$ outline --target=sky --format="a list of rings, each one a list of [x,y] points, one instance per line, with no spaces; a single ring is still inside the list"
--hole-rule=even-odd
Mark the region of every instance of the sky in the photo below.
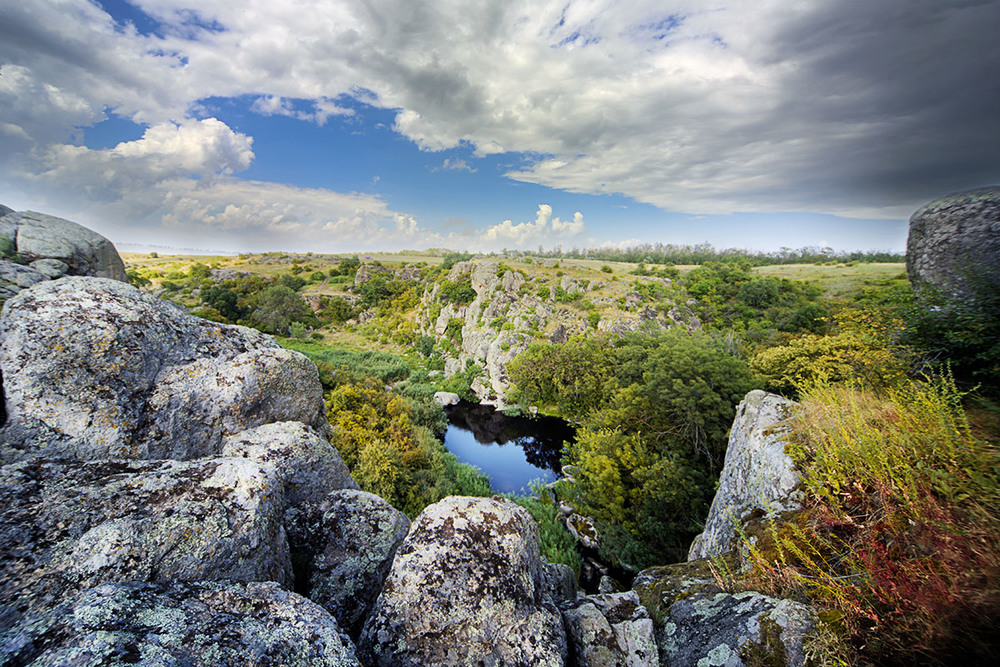
[[[1000,0],[474,0],[20,0],[0,3],[0,204],[67,217],[124,244],[238,252],[275,250],[329,252],[445,248],[481,251],[665,243],[768,250],[813,246],[839,249],[903,250],[909,215],[923,203],[951,192],[1000,183]]]

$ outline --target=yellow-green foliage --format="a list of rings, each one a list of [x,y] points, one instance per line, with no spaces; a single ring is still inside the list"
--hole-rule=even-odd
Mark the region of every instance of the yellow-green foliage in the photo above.
[[[480,473],[459,462],[427,428],[416,424],[413,407],[405,397],[386,390],[382,382],[372,379],[343,383],[328,392],[326,398],[327,416],[335,431],[333,442],[361,488],[384,498],[412,518],[428,505],[449,495],[489,495],[491,491],[488,479]]]
[[[767,389],[786,395],[794,395],[816,384],[850,381],[872,387],[885,387],[901,381],[906,377],[907,365],[906,350],[895,344],[903,325],[900,321],[882,317],[869,311],[851,310],[840,314],[837,333],[826,336],[806,334],[785,344],[761,350],[750,361],[751,370],[761,377]]]
[[[1000,648],[992,621],[1000,611],[1000,457],[994,444],[977,440],[968,426],[960,395],[949,375],[941,375],[920,383],[902,383],[880,391],[822,385],[810,388],[790,422],[793,442],[788,450],[801,468],[807,499],[804,513],[793,520],[769,526],[766,538],[745,543],[755,567],[748,585],[784,594],[805,592],[823,609],[829,626],[845,640],[837,650],[849,660],[887,664],[980,664]]]

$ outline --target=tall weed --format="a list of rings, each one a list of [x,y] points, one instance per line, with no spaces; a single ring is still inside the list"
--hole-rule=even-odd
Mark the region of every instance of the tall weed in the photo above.
[[[793,520],[767,525],[754,541],[744,540],[752,564],[751,584],[780,594],[806,594],[826,610],[826,617],[847,641],[845,655],[853,653],[858,660],[878,664],[952,664],[960,659],[978,664],[1000,648],[993,624],[1000,613],[1000,474],[996,447],[973,437],[962,406],[962,398],[950,376],[943,373],[924,382],[889,388],[880,394],[843,387],[819,386],[807,393],[792,420],[793,442],[788,451],[801,467],[807,498],[806,510]]]

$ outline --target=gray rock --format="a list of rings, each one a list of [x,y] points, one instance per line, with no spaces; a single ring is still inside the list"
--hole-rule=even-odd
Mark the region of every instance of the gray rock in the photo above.
[[[554,564],[545,562],[542,566],[542,578],[541,582],[543,593],[543,597],[547,597],[557,604],[576,599],[578,592],[577,578],[572,568],[567,565],[558,563]]]
[[[48,608],[70,592],[108,581],[135,580],[157,581],[226,579],[290,581],[291,568],[282,520],[283,502],[281,483],[272,473],[245,459],[204,459],[196,462],[103,460],[86,463],[38,458],[0,467],[0,628],[28,609]]]
[[[266,665],[332,667],[359,667],[352,644],[340,634],[336,621],[319,606],[272,583],[209,582],[157,584],[126,582],[103,584],[75,596],[53,608],[40,613],[0,634],[0,663],[38,667],[64,665],[95,667],[107,665],[139,664],[150,667],[241,665]]]
[[[225,438],[222,450],[222,456],[250,458],[262,466],[273,470],[283,482],[286,505],[293,506],[312,501],[320,501],[330,490],[359,488],[336,449],[326,440],[322,438],[310,427],[300,422],[278,422],[253,428]]]
[[[41,259],[31,262],[30,267],[50,279],[56,279],[68,273],[70,266],[63,261],[55,259]]]
[[[124,264],[110,241],[101,235],[71,221],[31,211],[17,214],[16,248],[19,253],[28,260],[41,259],[56,259],[65,262],[73,275],[102,277],[122,281],[127,280]]]
[[[587,596],[564,608],[563,615],[575,660],[573,664],[579,667],[657,667],[659,660],[653,622],[633,590],[628,592]]]
[[[789,411],[794,402],[773,394],[756,390],[749,393],[739,405],[731,431],[725,460],[718,489],[710,509],[704,532],[695,539],[690,549],[688,560],[724,555],[733,550],[737,544],[736,523],[756,509],[769,518],[801,508],[802,494],[798,488],[801,480],[790,457],[784,452],[787,430],[778,424],[789,416]]]
[[[447,406],[456,405],[460,400],[458,393],[439,391],[434,394],[434,399],[440,406]]]
[[[665,622],[659,648],[661,664],[667,667],[688,667],[692,665],[739,667],[744,665],[777,664],[799,667],[805,664],[802,640],[816,625],[815,613],[810,607],[790,600],[772,598],[758,593],[748,592],[735,594],[696,595],[674,603]]]
[[[357,490],[340,490],[329,494],[320,503],[310,503],[286,512],[285,523],[293,558],[296,563],[298,590],[333,614],[342,627],[355,637],[381,589],[397,549],[405,537],[410,525],[409,519],[378,496]]]
[[[217,324],[181,313],[164,302],[129,285],[105,279],[76,277],[41,283],[6,301],[0,321],[0,360],[8,419],[0,434],[7,445],[0,453],[4,462],[40,453],[85,458],[193,458],[220,454],[225,437],[271,422],[298,421],[313,427],[322,437],[330,437],[316,366],[300,354],[283,349],[273,339],[249,328]]]
[[[504,499],[449,497],[427,508],[414,522],[407,537],[397,553],[385,585],[365,625],[358,645],[361,658],[368,666],[483,665],[563,666],[567,653],[566,638],[560,614],[551,601],[543,597],[542,566],[538,544],[537,527],[527,511]]]
[[[926,204],[911,215],[907,245],[907,270],[911,281],[918,292],[932,290],[947,298],[956,297],[964,301],[975,298],[983,289],[996,289],[1000,264],[1000,185],[950,195]],[[991,284],[984,284],[984,280],[990,280]]]
[[[5,260],[0,260],[0,298],[7,299],[17,294],[22,290],[49,279],[49,277],[34,268]]]

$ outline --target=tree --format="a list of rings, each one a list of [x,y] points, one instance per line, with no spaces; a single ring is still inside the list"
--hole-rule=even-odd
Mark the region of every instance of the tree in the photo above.
[[[257,295],[254,308],[250,315],[250,321],[253,326],[267,333],[282,335],[287,335],[291,322],[299,322],[309,325],[316,325],[316,320],[311,310],[293,290],[283,285],[275,285],[266,289]]]

